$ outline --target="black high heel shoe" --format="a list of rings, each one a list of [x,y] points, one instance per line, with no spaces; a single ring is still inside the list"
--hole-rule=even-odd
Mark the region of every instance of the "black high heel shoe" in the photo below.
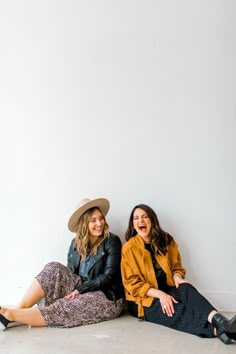
[[[220,340],[225,344],[230,344],[234,341],[236,341],[236,315],[230,320],[229,321],[226,317],[219,313],[218,313],[213,316],[212,320],[212,324],[217,330],[217,335]]]
[[[24,324],[19,322],[13,321],[11,321],[5,318],[6,317],[0,314],[0,330],[4,331],[5,330],[8,328],[15,327],[15,326],[24,325]],[[1,306],[0,308],[1,310]]]
[[[9,324],[10,321],[6,319],[3,315],[0,314],[0,330],[4,330],[6,329],[8,324]]]

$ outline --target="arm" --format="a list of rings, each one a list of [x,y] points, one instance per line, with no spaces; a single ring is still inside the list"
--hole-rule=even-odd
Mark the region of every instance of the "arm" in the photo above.
[[[184,267],[182,265],[181,256],[178,247],[177,243],[173,240],[171,244],[168,247],[168,260],[172,274],[172,276],[174,281],[175,275],[181,277],[182,279],[185,277],[186,271]]]
[[[175,313],[174,304],[177,304],[178,302],[174,297],[160,290],[152,288],[150,288],[147,293],[148,296],[151,296],[160,300],[160,302],[162,309],[163,313],[170,317]]]
[[[90,291],[103,290],[107,289],[112,288],[114,283],[120,278],[120,271],[121,249],[121,242],[118,236],[112,235],[107,241],[105,252],[106,251],[104,268],[101,271],[101,273],[97,275],[94,279],[87,281],[76,288],[82,294]]]
[[[145,263],[145,265],[138,261],[142,259],[142,255],[137,255],[137,250],[131,249],[133,248],[127,250],[123,248],[122,255],[121,269],[122,271],[122,278],[125,289],[126,289],[127,297],[131,296],[131,300],[134,301],[132,298],[142,298],[148,297],[155,298],[159,299],[162,309],[163,313],[165,313],[169,316],[172,316],[174,312],[174,303],[178,302],[171,296],[162,291],[157,288],[157,284],[155,278],[150,278],[148,283],[145,276],[145,271],[144,267],[149,267],[149,264]]]
[[[128,293],[134,297],[141,297],[139,298],[150,297],[157,298],[161,300],[168,296],[166,293],[158,289],[156,283],[156,288],[154,284],[155,283],[151,284],[146,282],[144,277],[141,274],[139,265],[136,263],[136,259],[135,254],[134,255],[131,249],[127,252],[123,252],[122,257],[121,267],[122,271],[122,278],[124,286]],[[131,263],[132,265],[134,267],[131,267]]]
[[[140,254],[136,255],[138,251],[131,248],[127,248],[125,244],[122,249],[121,271],[122,275],[122,279],[124,287],[127,293],[133,297],[138,297],[142,298],[147,296],[147,292],[152,286],[154,287],[156,282],[151,284],[146,280],[143,274],[144,269],[143,268],[144,266],[142,260],[141,262],[142,257]]]
[[[188,283],[191,284],[190,282],[184,279],[185,277],[186,272],[185,268],[183,268],[181,260],[181,257],[179,252],[177,243],[174,240],[173,242],[168,250],[170,257],[168,257],[172,260],[170,261],[172,268],[172,272],[173,278],[176,288],[178,288],[180,284],[184,283]]]
[[[176,288],[178,288],[180,284],[187,283],[191,284],[192,283],[188,281],[183,278],[180,274],[176,273],[175,273],[173,277],[173,278]]]
[[[74,246],[74,238],[71,242],[67,255],[67,267],[71,270],[73,271],[72,263],[71,261],[71,257]]]

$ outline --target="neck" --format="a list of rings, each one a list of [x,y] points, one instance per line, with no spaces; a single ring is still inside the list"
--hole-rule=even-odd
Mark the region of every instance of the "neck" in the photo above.
[[[150,236],[148,235],[143,236],[139,235],[143,240],[145,244],[150,244],[151,242]]]
[[[98,241],[99,237],[89,236],[89,245],[92,246]]]

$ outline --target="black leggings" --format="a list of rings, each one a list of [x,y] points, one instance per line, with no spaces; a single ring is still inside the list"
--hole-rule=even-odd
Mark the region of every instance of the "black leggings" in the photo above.
[[[171,287],[166,287],[165,292],[174,297],[179,302],[174,305],[175,312],[173,316],[169,317],[163,313],[159,299],[155,299],[150,307],[144,307],[144,313],[145,315],[144,320],[168,327],[173,329],[203,337],[214,337],[213,326],[208,321],[208,316],[215,308],[191,285],[187,283],[182,283],[179,288]],[[137,304],[131,301],[127,301],[127,307],[130,314],[138,318],[138,308]]]

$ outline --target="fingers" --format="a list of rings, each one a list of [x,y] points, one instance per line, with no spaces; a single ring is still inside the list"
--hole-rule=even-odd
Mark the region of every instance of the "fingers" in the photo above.
[[[170,301],[170,303],[165,303],[162,308],[164,314],[165,314],[170,317],[174,314],[174,310],[173,305]]]
[[[174,305],[175,302],[177,305],[178,301],[173,297],[171,297],[169,301],[168,301],[163,305],[162,306],[163,313],[170,317],[172,317],[175,312]]]
[[[70,294],[65,296],[63,299],[66,300],[74,299],[79,293],[76,289],[75,291],[74,291]]]
[[[73,299],[74,298],[74,294],[72,293],[64,297],[64,301],[65,300]]]
[[[191,285],[192,285],[191,282],[188,281],[183,279],[178,279],[178,277],[175,281],[175,285],[177,289],[181,284],[187,283]]]
[[[177,304],[179,302],[173,297],[172,296],[172,301]]]
[[[64,300],[68,300],[70,297],[70,295],[68,295],[63,298]]]
[[[173,303],[166,303],[163,307],[163,313],[167,315],[168,317],[172,317],[172,316],[174,313],[174,308]]]

